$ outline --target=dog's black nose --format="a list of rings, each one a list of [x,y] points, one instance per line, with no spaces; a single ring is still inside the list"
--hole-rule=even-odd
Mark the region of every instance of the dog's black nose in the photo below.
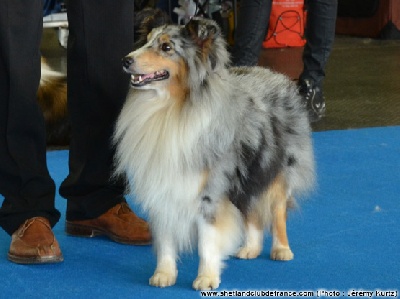
[[[134,60],[132,57],[128,56],[124,57],[122,60],[122,64],[125,69],[129,69],[129,67],[133,64]]]

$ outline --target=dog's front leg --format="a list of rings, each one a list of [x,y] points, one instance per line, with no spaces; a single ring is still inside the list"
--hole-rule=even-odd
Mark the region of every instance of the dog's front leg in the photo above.
[[[157,261],[157,266],[155,271],[149,282],[150,285],[158,287],[165,287],[170,286],[175,284],[177,275],[178,273],[176,265],[176,260],[177,256],[176,249],[172,240],[172,237],[163,235],[162,240],[158,240],[156,243]]]
[[[197,278],[193,281],[193,288],[197,290],[208,290],[218,288],[220,281],[220,276],[222,264],[222,258],[219,246],[219,235],[218,231],[214,225],[210,223],[202,217],[198,221],[198,240],[199,242],[198,247],[200,259],[199,269]]]

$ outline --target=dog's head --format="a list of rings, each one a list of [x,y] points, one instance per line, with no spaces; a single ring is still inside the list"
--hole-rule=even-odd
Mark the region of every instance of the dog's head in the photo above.
[[[229,57],[226,47],[226,43],[216,22],[210,20],[198,18],[193,18],[186,26],[172,25],[165,25],[154,29],[148,34],[146,43],[140,48],[132,52],[123,59],[123,67],[125,71],[131,75],[131,87],[139,89],[158,89],[165,88],[169,85],[184,86],[188,89],[192,89],[202,85],[207,76],[217,73],[226,68],[229,61]]]

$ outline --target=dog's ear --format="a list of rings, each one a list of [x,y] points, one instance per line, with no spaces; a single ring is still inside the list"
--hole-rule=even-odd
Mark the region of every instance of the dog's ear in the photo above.
[[[203,61],[208,60],[210,61],[211,67],[212,69],[216,68],[218,56],[215,50],[214,42],[217,37],[221,34],[221,32],[216,22],[212,20],[201,18],[192,18],[186,25],[183,29],[183,34],[189,37],[197,46],[200,50],[199,52]]]
[[[191,38],[200,48],[203,48],[209,44],[215,37],[215,36],[219,34],[220,30],[218,26],[214,21],[206,19],[198,18],[192,18],[186,25],[183,30],[185,34]]]

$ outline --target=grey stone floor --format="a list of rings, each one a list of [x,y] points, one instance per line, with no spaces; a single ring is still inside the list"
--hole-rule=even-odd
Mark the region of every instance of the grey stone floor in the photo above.
[[[372,39],[337,36],[331,56],[328,62],[324,87],[327,109],[326,117],[312,126],[315,131],[381,126],[400,125],[400,40],[376,40]],[[297,79],[302,69],[302,48],[289,48],[287,49],[264,49],[261,54],[259,64],[272,67],[274,69],[285,73],[294,79]]]

